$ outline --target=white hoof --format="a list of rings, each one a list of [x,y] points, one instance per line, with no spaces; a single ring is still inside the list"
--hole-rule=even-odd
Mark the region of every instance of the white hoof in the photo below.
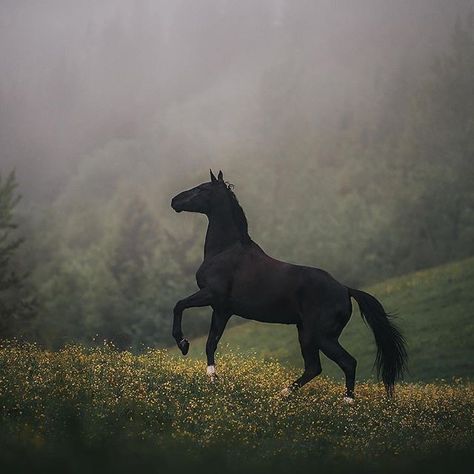
[[[215,375],[216,372],[215,367],[214,365],[210,365],[208,366],[207,367],[206,372],[208,376],[212,376]]]
[[[213,383],[217,380],[217,376],[214,364],[209,366],[207,366],[206,373],[209,378],[211,383]]]
[[[289,387],[285,387],[280,393],[281,396],[285,398],[290,396],[292,392],[292,389]]]
[[[343,401],[346,403],[351,405],[355,403],[355,402],[354,398],[350,397],[347,397],[347,396],[343,398]]]

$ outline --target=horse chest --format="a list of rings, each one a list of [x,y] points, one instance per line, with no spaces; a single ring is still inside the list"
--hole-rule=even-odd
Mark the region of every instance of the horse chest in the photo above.
[[[207,280],[206,269],[203,263],[196,273],[196,280],[199,288],[201,289],[205,287],[206,287],[206,282]]]
[[[232,271],[228,264],[216,260],[211,262],[204,261],[201,265],[196,274],[196,280],[199,288],[210,288],[213,292],[223,294],[228,293],[231,285],[232,277]]]

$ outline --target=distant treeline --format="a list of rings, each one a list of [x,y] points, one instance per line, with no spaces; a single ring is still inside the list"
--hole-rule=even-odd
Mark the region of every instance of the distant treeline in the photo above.
[[[220,164],[247,214],[251,236],[273,256],[326,269],[344,283],[358,286],[474,254],[474,27],[472,18],[457,23],[449,49],[431,60],[432,67],[402,68],[381,91],[375,83],[371,109],[362,113],[350,102],[315,130],[307,117],[297,115],[300,98],[291,88],[293,77],[305,73],[304,61],[294,57],[265,74],[262,86],[262,112],[273,124],[265,139],[234,146],[234,153],[224,155]],[[179,158],[186,149],[166,149],[170,137],[159,131],[159,118],[155,128],[137,138],[111,140],[79,162],[73,177],[63,184],[55,201],[47,205],[22,204],[19,233],[26,238],[9,264],[19,273],[30,272],[23,285],[35,302],[35,317],[14,316],[2,327],[3,337],[24,336],[55,348],[69,341],[93,342],[107,338],[121,348],[172,344],[170,329],[172,309],[176,300],[195,290],[194,273],[201,262],[205,223],[199,216],[173,214],[168,203],[174,193],[208,179],[208,171],[202,160],[191,166],[182,166]],[[193,312],[184,318],[186,333],[199,334],[208,329],[208,311]],[[153,151],[158,147],[178,159],[157,161]],[[289,66],[295,72],[291,76],[281,73]]]

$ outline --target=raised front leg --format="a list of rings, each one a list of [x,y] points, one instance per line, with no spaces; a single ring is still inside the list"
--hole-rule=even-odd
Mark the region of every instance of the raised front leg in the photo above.
[[[206,345],[207,365],[207,374],[210,378],[210,382],[214,382],[216,378],[215,363],[214,357],[217,346],[220,339],[223,333],[230,316],[229,314],[217,313],[215,310],[212,315],[211,324],[207,341]]]
[[[189,348],[189,342],[183,337],[182,328],[182,314],[185,309],[195,307],[202,307],[211,305],[212,301],[212,297],[211,292],[207,289],[201,289],[201,290],[188,297],[177,302],[174,308],[174,314],[172,334],[183,355],[187,355]]]

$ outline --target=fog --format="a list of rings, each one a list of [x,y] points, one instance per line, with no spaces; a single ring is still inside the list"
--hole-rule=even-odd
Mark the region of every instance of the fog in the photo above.
[[[248,217],[250,235],[273,257],[326,269],[346,285],[360,286],[474,255],[474,160],[474,2],[470,0],[299,0],[80,0],[0,0],[0,228],[26,239],[5,268],[28,277],[20,291],[36,302],[34,318],[19,317],[16,302],[0,327],[0,338],[21,335],[55,348],[74,339],[87,344],[105,338],[123,348],[170,344],[170,312],[177,300],[195,291],[194,273],[201,262],[206,221],[199,215],[173,213],[169,205],[173,194],[209,179],[209,168],[224,171],[224,178],[235,185],[235,191]],[[5,176],[14,169],[22,199],[9,220],[12,196],[8,197]],[[186,319],[186,334],[201,334],[208,328],[208,311]]]
[[[51,198],[77,170],[77,163],[112,140],[133,138],[144,145],[143,154],[153,155],[158,171],[162,162],[167,162],[166,173],[197,163],[206,171],[210,166],[223,167],[231,155],[252,153],[252,142],[274,149],[283,129],[297,117],[311,133],[328,123],[349,104],[357,114],[369,114],[395,71],[432,59],[428,53],[443,47],[457,17],[462,16],[473,2],[434,0],[383,2],[378,0],[350,1],[297,1],[274,0],[248,1],[203,0],[197,1],[169,0],[131,2],[123,0],[46,1],[2,0],[0,8],[0,167],[5,171],[15,167],[24,194],[36,199]],[[140,160],[141,156],[130,156],[130,160]]]

